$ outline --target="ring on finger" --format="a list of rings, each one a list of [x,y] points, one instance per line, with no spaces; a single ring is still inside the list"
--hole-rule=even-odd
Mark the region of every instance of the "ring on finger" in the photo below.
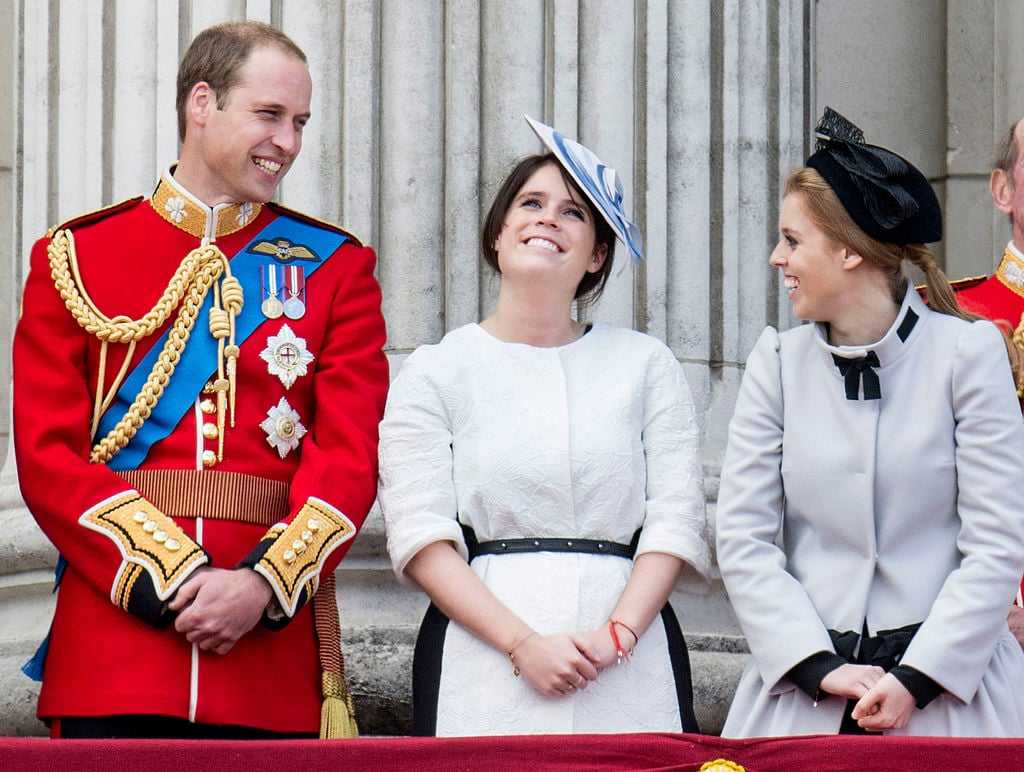
[[[586,679],[580,674],[576,682],[574,682],[573,687],[574,688],[578,688],[583,684]]]

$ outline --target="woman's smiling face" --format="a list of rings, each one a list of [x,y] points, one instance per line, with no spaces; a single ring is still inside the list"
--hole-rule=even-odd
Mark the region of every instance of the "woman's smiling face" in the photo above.
[[[558,167],[553,163],[548,163],[536,170],[518,191],[505,215],[503,227],[494,245],[503,281],[523,277],[538,276],[565,283],[574,292],[585,273],[599,270],[604,261],[606,252],[605,247],[596,248],[596,229],[590,209],[577,194],[567,186]]]
[[[832,242],[810,217],[799,194],[791,194],[784,197],[780,212],[779,225],[780,239],[773,251],[769,262],[782,270],[785,284],[796,317],[803,320],[819,322],[830,322],[832,314],[843,304],[839,302],[848,286],[845,281],[846,273],[843,266],[848,250]]]

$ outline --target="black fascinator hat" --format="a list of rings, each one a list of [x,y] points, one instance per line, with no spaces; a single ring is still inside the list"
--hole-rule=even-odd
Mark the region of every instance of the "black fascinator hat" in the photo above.
[[[942,213],[933,189],[922,173],[904,158],[886,149],[864,143],[863,131],[827,106],[816,128],[816,152],[807,159],[806,165],[818,171],[836,194],[855,223],[870,236],[880,241],[898,244],[933,243],[942,238]]]

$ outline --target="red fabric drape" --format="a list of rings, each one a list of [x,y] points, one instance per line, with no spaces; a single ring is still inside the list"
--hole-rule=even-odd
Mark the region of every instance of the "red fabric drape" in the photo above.
[[[399,738],[368,738],[328,741],[268,741],[52,740],[37,738],[0,738],[0,768],[9,772],[64,769],[86,772],[115,769],[236,772],[249,772],[260,769],[301,769],[305,772],[372,769],[376,772],[435,769],[454,770],[498,769],[503,770],[699,770],[702,764],[722,757],[744,767],[747,772],[810,770],[818,772],[859,772],[894,769],[909,772],[963,769],[1024,769],[1024,740],[832,736],[727,740],[716,737],[679,734],[629,734],[625,735],[508,737],[443,739]]]

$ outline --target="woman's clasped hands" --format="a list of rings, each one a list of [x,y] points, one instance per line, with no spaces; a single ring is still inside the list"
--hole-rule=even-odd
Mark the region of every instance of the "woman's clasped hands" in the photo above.
[[[520,637],[508,652],[515,675],[524,677],[535,690],[549,697],[569,696],[578,690],[586,689],[590,682],[597,680],[600,671],[619,662],[619,656],[616,644],[612,639],[607,625],[595,629],[565,633],[541,634],[531,631]],[[621,643],[632,649],[637,642],[630,632],[624,632]]]

